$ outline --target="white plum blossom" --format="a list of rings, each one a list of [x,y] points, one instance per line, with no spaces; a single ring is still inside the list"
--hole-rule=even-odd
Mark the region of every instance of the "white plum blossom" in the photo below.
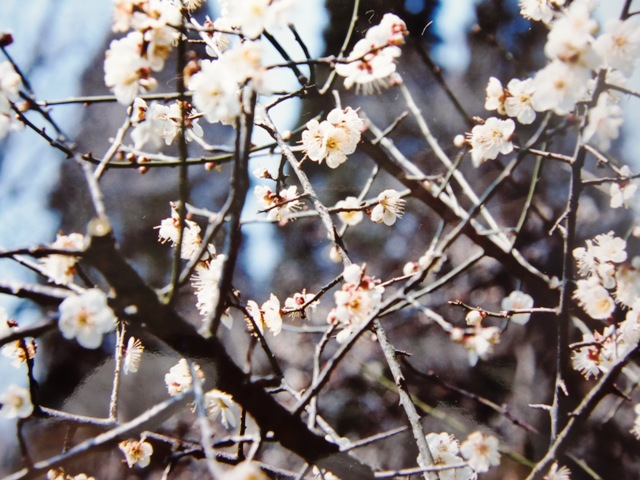
[[[190,371],[189,364],[185,358],[181,358],[176,365],[171,368],[167,374],[165,374],[164,380],[168,390],[169,395],[176,396],[191,388],[193,383],[193,378]],[[200,368],[197,364],[193,364],[193,368],[200,381],[204,381],[204,375]]]
[[[576,281],[576,288],[573,294],[573,297],[589,316],[595,319],[605,320],[609,318],[615,309],[615,303],[608,290],[601,285],[597,277],[590,277],[589,279]]]
[[[57,284],[65,285],[73,281],[76,271],[75,266],[78,261],[78,257],[71,255],[52,254],[40,260],[40,265],[44,274],[53,282]],[[79,233],[73,233],[69,235],[63,235],[59,233],[55,241],[49,246],[53,249],[59,250],[80,251],[84,249],[84,236]]]
[[[608,96],[601,95],[596,106],[590,109],[588,116],[588,122],[584,130],[584,141],[595,140],[596,144],[601,150],[606,151],[610,148],[611,141],[617,138],[619,134],[619,130],[624,121],[622,108],[617,104],[609,102]]]
[[[605,25],[605,32],[598,37],[593,45],[595,49],[604,61],[605,65],[623,72],[626,76],[630,76],[634,70],[635,64],[640,54],[640,23],[637,17],[633,16],[625,20],[613,19],[608,20]]]
[[[543,478],[543,480],[571,480],[571,471],[565,466],[559,466],[557,462],[554,462],[547,473]]]
[[[101,345],[103,335],[114,330],[116,320],[114,312],[108,305],[106,294],[98,289],[89,289],[78,295],[72,295],[66,298],[59,306],[59,319],[58,326],[64,338],[69,339],[75,338],[82,347],[90,349],[96,349]]]
[[[389,226],[394,225],[397,219],[402,217],[406,201],[400,196],[400,193],[392,189],[386,189],[377,196],[378,203],[371,212],[371,220],[377,223],[383,223]]]
[[[467,438],[460,446],[460,453],[467,461],[469,466],[477,473],[482,473],[486,472],[493,466],[498,466],[500,463],[500,454],[498,450],[499,442],[495,436],[490,435],[486,435],[479,431],[474,431]]]
[[[433,459],[433,466],[440,467],[451,465],[462,465],[465,463],[460,454],[460,449],[459,444],[453,435],[444,432],[440,433],[430,433],[425,436],[428,446]],[[437,479],[444,480],[468,480],[475,477],[474,472],[467,466],[460,468],[442,470],[436,473],[427,473],[429,480],[433,480]],[[429,466],[424,464],[419,456],[418,461],[419,465],[425,468]]]
[[[596,344],[594,335],[588,333],[583,335],[582,343],[592,344],[580,348],[573,351],[571,359],[573,368],[580,373],[588,380],[591,376],[597,377],[600,373],[599,365],[600,363],[600,346]]]
[[[192,258],[197,252],[201,245],[202,241],[200,235],[200,228],[198,224],[190,220],[186,219],[182,234],[181,253],[180,251],[181,258],[188,260]],[[161,221],[160,225],[154,228],[158,229],[159,242],[164,243],[170,240],[172,248],[176,246],[179,239],[179,234],[181,222],[179,214],[175,205],[171,203],[171,216]]]
[[[213,389],[205,393],[204,402],[208,417],[212,420],[219,418],[224,427],[228,429],[236,427],[236,420],[233,411],[235,404],[231,395],[228,394],[217,389]]]
[[[344,211],[338,212],[338,216],[344,225],[354,226],[362,221],[364,214],[362,210],[360,210],[360,202],[357,198],[352,196],[348,196],[343,200],[338,201],[335,206],[336,208],[341,209],[354,209],[349,211]]]
[[[614,294],[616,301],[625,306],[631,308],[639,297],[640,299],[640,257],[634,257],[630,265],[628,264],[623,264],[616,268],[615,281],[616,285],[616,289]]]
[[[464,336],[463,341],[463,346],[467,351],[469,363],[472,367],[476,365],[479,359],[485,360],[493,353],[494,347],[500,340],[500,331],[498,327],[487,327],[477,326],[473,329],[473,333]]]
[[[147,143],[154,149],[160,149],[163,140],[166,145],[170,145],[177,136],[181,127],[181,110],[180,103],[176,102],[167,106],[155,101],[148,105],[140,98],[136,98],[133,104],[131,118],[134,128],[131,134],[136,149],[142,149]],[[193,113],[190,106],[186,104],[185,113],[185,139],[190,142],[195,137],[201,138],[204,133],[196,118],[192,118],[197,114]]]
[[[525,125],[530,124],[535,120],[536,114],[533,107],[532,98],[535,92],[535,86],[533,80],[529,78],[524,80],[514,79],[509,81],[507,88],[509,94],[504,101],[504,108],[506,115],[517,119],[519,123]]]
[[[317,307],[319,303],[319,300],[312,301],[316,295],[311,293],[307,293],[304,288],[303,291],[294,293],[292,296],[287,298],[284,303],[285,313],[291,313],[291,311],[297,310],[306,305],[302,313],[303,316],[305,316],[309,313],[314,311]],[[294,312],[294,315],[298,314],[300,312]]]
[[[193,102],[198,111],[202,113],[209,122],[214,123],[232,124],[234,120],[241,112],[241,104],[239,96],[239,86],[234,75],[229,74],[228,67],[225,62],[207,60],[203,60],[200,65],[200,71],[193,75],[188,82],[188,87],[193,93]]]
[[[4,392],[0,393],[0,416],[10,419],[17,418],[28,418],[32,413],[34,408],[31,399],[29,389],[14,384],[10,384]]]
[[[258,203],[267,214],[267,219],[277,221],[282,223],[286,223],[292,214],[301,207],[301,203],[298,199],[297,186],[291,186],[281,190],[277,193],[272,190],[266,185],[257,185],[254,190],[254,195],[256,196]]]
[[[273,30],[287,26],[291,21],[295,9],[300,2],[297,0],[222,0],[222,5],[223,17],[231,24],[240,28],[243,35],[251,39],[254,39],[260,36],[264,30]]]
[[[548,24],[554,18],[554,14],[565,4],[565,0],[520,0],[519,2],[521,15],[525,18],[537,21],[541,21]]]
[[[634,198],[638,187],[630,178],[632,174],[630,169],[626,164],[619,169],[619,174],[623,179],[619,182],[615,182],[611,184],[610,191],[610,208],[618,208],[623,207],[627,208],[628,202]]]
[[[348,107],[344,110],[335,108],[327,115],[327,120],[320,122],[314,119],[307,122],[306,127],[302,134],[303,149],[310,160],[321,163],[324,159],[330,168],[336,168],[347,160],[347,155],[354,152],[361,136],[361,132],[364,127],[364,123],[358,116],[355,110]]]
[[[201,314],[205,317],[211,315],[219,299],[219,291],[218,284],[222,274],[222,270],[227,256],[222,254],[218,254],[207,260],[199,262],[191,279],[193,288],[195,289],[197,300],[196,306]],[[230,325],[225,325],[230,328]]]
[[[10,61],[0,62],[0,114],[11,115],[11,109],[10,102],[14,102],[20,99],[19,93],[22,82],[20,75],[15,70]]]
[[[133,31],[129,33],[126,37],[112,41],[106,53],[104,65],[105,75],[104,79],[107,86],[112,88],[119,103],[126,105],[131,104],[138,95],[141,90],[153,90],[156,86],[156,81],[149,77],[151,68],[147,60],[142,57],[142,52],[144,40],[142,33]]]
[[[264,327],[268,328],[276,337],[281,332],[282,326],[282,319],[279,299],[273,294],[271,294],[270,299],[263,303],[260,308],[255,301],[251,300],[247,302],[247,309],[258,329],[260,333],[264,333]]]
[[[351,335],[381,303],[384,287],[379,285],[379,281],[365,274],[364,267],[356,264],[352,264],[344,268],[343,277],[344,283],[341,290],[335,292],[334,297],[336,305],[329,313],[327,319],[328,323],[341,325],[344,329],[338,334],[337,339],[339,343],[344,343]]]
[[[395,61],[402,53],[398,46],[404,44],[404,37],[408,34],[405,22],[394,14],[385,14],[379,24],[370,28],[362,39],[357,42],[348,56],[345,62],[336,63],[335,70],[338,75],[345,77],[344,86],[349,90],[355,83],[357,92],[361,88],[365,94],[372,93],[399,81],[396,71]]]
[[[484,108],[489,111],[497,111],[498,114],[502,115],[506,114],[505,108],[506,92],[500,80],[495,77],[490,77],[486,89],[486,98]]]
[[[566,115],[574,109],[576,102],[582,99],[587,91],[588,82],[591,78],[591,71],[586,68],[577,68],[559,60],[554,60],[536,73],[534,77],[534,92],[531,100],[535,110],[540,112],[550,110],[559,115]]]
[[[118,444],[119,448],[125,456],[128,467],[131,468],[135,465],[138,465],[141,469],[149,465],[153,452],[153,448],[150,443],[145,441],[146,440],[143,436],[140,440],[127,440],[123,441]]]
[[[471,156],[473,164],[477,167],[486,160],[495,159],[500,154],[507,154],[513,152],[513,145],[511,138],[515,130],[515,124],[512,119],[502,120],[495,117],[490,117],[482,125],[478,125],[474,127],[468,137],[471,147]]]
[[[534,302],[532,296],[520,291],[512,291],[509,296],[504,298],[501,303],[501,308],[506,311],[510,310],[529,309],[533,307]],[[529,313],[522,313],[518,314],[515,314],[510,317],[513,322],[523,325],[528,322],[531,314]]]
[[[591,9],[588,1],[582,0],[572,1],[570,6],[564,10],[557,20],[553,22],[544,49],[546,56],[551,60],[558,60],[578,68],[592,69],[598,66],[599,58],[592,46],[594,41],[593,35],[597,32],[598,24],[591,16]]]
[[[29,340],[25,339],[20,339],[15,341],[9,342],[2,346],[1,351],[3,356],[11,360],[11,365],[16,368],[19,368],[29,360],[34,359],[37,349],[36,344],[34,339]],[[16,322],[12,320],[8,320],[6,321],[0,320],[0,334],[7,334],[18,326]],[[6,318],[6,313],[4,309],[0,309],[0,319]]]
[[[344,85],[347,90],[356,84],[356,92],[362,89],[363,93],[368,94],[375,92],[379,92],[382,88],[386,88],[397,81],[395,60],[402,54],[400,48],[396,46],[382,47],[369,39],[365,38],[357,42],[346,60],[336,64],[335,70],[338,75],[345,77]]]

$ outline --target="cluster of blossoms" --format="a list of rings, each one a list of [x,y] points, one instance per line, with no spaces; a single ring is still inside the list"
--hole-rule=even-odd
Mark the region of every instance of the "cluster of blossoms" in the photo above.
[[[260,36],[265,30],[270,31],[284,27],[291,23],[295,10],[301,2],[298,0],[221,0],[220,3],[222,16],[221,17],[225,24],[230,26],[246,37],[254,39]]]
[[[299,199],[299,195],[297,191],[297,187],[293,185],[285,188],[274,191],[269,187],[265,185],[257,185],[254,189],[254,194],[261,209],[267,213],[267,219],[271,221],[276,221],[282,224],[287,223],[292,213],[298,210],[302,205]]]
[[[78,295],[72,295],[66,298],[59,306],[59,319],[58,326],[64,338],[69,339],[75,338],[82,347],[89,349],[96,349],[101,345],[103,335],[115,330],[116,318],[114,313],[108,305],[106,294],[98,289],[89,289]]]
[[[597,36],[598,24],[592,17],[593,2],[586,0],[576,0],[565,6],[565,0],[522,0],[521,12],[525,18],[544,22],[550,28],[544,50],[549,62],[531,78],[510,80],[505,88],[497,78],[491,77],[487,86],[485,108],[511,118],[504,120],[492,117],[474,128],[468,136],[473,162],[475,166],[500,154],[509,154],[513,149],[511,138],[515,129],[514,117],[520,124],[530,124],[535,120],[536,112],[551,111],[559,115],[566,115],[574,110],[578,101],[590,102],[594,92],[596,74],[602,70],[606,83],[624,87],[634,68],[640,49],[640,21],[635,17],[630,17],[625,20],[612,19],[606,23],[604,32]],[[596,104],[587,113],[587,124],[583,132],[583,142],[591,141],[602,150],[609,150],[612,140],[616,139],[624,119],[618,96],[605,90],[599,93]]]
[[[211,315],[219,299],[218,285],[226,258],[224,254],[217,254],[213,244],[208,244],[204,257],[197,262],[194,273],[191,278],[197,300],[197,307],[199,311],[205,318]],[[181,258],[188,260],[194,259],[202,245],[202,240],[200,234],[200,226],[192,220],[185,219],[182,236],[181,251]],[[181,223],[179,214],[175,205],[171,203],[171,217],[162,220],[157,228],[159,241],[163,243],[170,241],[173,248],[178,242]],[[232,318],[226,311],[221,318],[222,323],[229,329],[232,325]]]
[[[78,257],[71,255],[52,254],[40,260],[40,265],[43,273],[53,282],[57,284],[64,285],[71,283],[73,281],[76,271],[75,267],[78,261]],[[79,233],[73,233],[69,235],[58,234],[56,240],[49,246],[53,249],[59,250],[80,251],[84,248],[84,236]]]
[[[353,264],[345,268],[342,275],[344,283],[341,290],[335,292],[334,297],[336,305],[329,313],[327,319],[328,323],[341,326],[343,328],[337,335],[338,342],[343,343],[347,341],[354,331],[361,326],[381,303],[384,290],[379,281],[365,274],[365,266]]]
[[[471,310],[466,316],[465,320],[469,328],[464,329],[459,327],[452,328],[450,332],[450,338],[456,343],[462,344],[467,351],[470,365],[475,366],[479,359],[486,359],[493,351],[494,347],[500,340],[500,328],[492,326],[486,327],[482,326],[483,321],[487,315],[485,312],[477,310]]]
[[[112,27],[114,32],[124,32],[131,30],[126,37],[112,41],[106,53],[104,65],[105,75],[105,84],[112,89],[119,103],[126,105],[131,104],[141,91],[155,90],[157,83],[151,76],[151,72],[162,70],[165,62],[180,34],[177,29],[182,23],[182,15],[180,9],[180,3],[169,0],[116,0],[116,13]]]
[[[235,416],[233,410],[235,407],[232,396],[217,389],[213,389],[205,393],[204,398],[204,404],[208,417],[213,420],[219,418],[225,428],[233,428],[236,424]],[[171,368],[164,378],[168,391],[169,395],[176,396],[191,388],[193,384],[193,379],[190,367],[188,361],[182,357],[176,365]],[[193,363],[193,370],[202,383],[205,379],[204,374],[199,366]]]
[[[253,324],[249,323],[250,330],[254,331],[253,325],[254,323],[262,335],[266,326],[274,335],[278,335],[281,331],[282,327],[282,319],[279,299],[274,294],[270,294],[270,299],[263,303],[260,308],[254,300],[248,300],[246,308],[253,321]]]
[[[184,123],[185,129],[185,139],[190,141],[197,137],[201,138],[204,132],[198,121],[197,115],[188,104],[181,106],[181,102],[175,102],[168,106],[155,101],[148,105],[142,98],[136,98],[132,106],[131,115],[131,122],[134,127],[131,136],[136,149],[142,149],[147,143],[152,148],[158,150],[162,145],[162,140],[167,145],[172,144]],[[182,108],[184,108],[184,119],[182,119]]]
[[[76,474],[78,475],[73,475],[67,474],[63,468],[59,467],[58,468],[52,469],[48,471],[46,476],[47,480],[95,480],[95,478],[84,473]]]
[[[433,473],[428,473],[429,479],[454,480],[468,480],[472,478],[477,478],[477,474],[487,472],[491,466],[497,466],[500,462],[500,454],[498,450],[498,438],[486,435],[479,431],[475,431],[469,435],[465,441],[460,445],[454,436],[445,432],[439,433],[430,433],[426,435],[427,443],[436,467],[457,466],[453,468],[439,471],[437,475]],[[423,464],[419,457],[418,462],[424,469],[428,466]]]
[[[275,89],[273,77],[268,74],[272,71],[265,68],[262,64],[262,43],[258,41],[245,41],[226,50],[217,58],[200,62],[198,71],[189,78],[188,87],[193,93],[193,103],[209,122],[214,123],[220,122],[227,125],[233,125],[242,110],[242,87],[246,86],[257,93],[262,94],[271,94]]]
[[[19,90],[22,83],[20,76],[15,70],[12,64],[8,61],[0,62],[0,139],[4,138],[11,130],[16,130],[22,128],[23,124],[16,120],[14,113],[13,114],[11,103],[20,99]]]
[[[315,119],[310,120],[302,134],[303,151],[310,160],[320,163],[324,160],[330,168],[336,168],[347,160],[347,156],[355,151],[365,125],[355,110],[348,107],[343,110],[338,108],[331,110],[324,121],[319,122]]]
[[[386,189],[377,196],[377,202],[370,212],[370,217],[373,222],[378,223],[383,223],[389,226],[394,225],[397,219],[402,217],[406,201],[402,198],[402,194],[393,189]],[[356,197],[350,196],[342,200],[337,202],[334,208],[342,210],[338,212],[338,217],[344,225],[354,226],[360,223],[364,216],[363,211],[363,207],[360,202]]]
[[[344,84],[345,88],[349,89],[355,84],[357,89],[361,88],[365,94],[374,92],[400,81],[396,71],[396,59],[401,55],[400,45],[404,44],[404,38],[408,33],[404,21],[395,15],[388,13],[383,16],[379,25],[371,27],[363,38],[356,43],[345,61],[336,64],[335,70],[338,75],[345,77]]]
[[[576,288],[573,295],[586,314],[595,319],[610,321],[617,307],[626,310],[625,320],[616,325],[611,324],[605,327],[603,331],[584,334],[582,346],[574,350],[572,357],[572,366],[586,377],[597,376],[602,372],[607,372],[617,360],[635,346],[640,340],[640,304],[638,300],[640,293],[640,257],[632,258],[631,264],[627,263],[626,242],[609,232],[586,241],[586,247],[576,248],[573,252],[580,274],[586,277],[576,281]]]

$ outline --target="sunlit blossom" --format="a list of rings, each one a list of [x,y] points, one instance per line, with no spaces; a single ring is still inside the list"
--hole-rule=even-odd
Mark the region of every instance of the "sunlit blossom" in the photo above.
[[[354,226],[361,222],[364,216],[363,212],[360,208],[360,201],[356,197],[350,196],[344,199],[337,202],[335,206],[340,209],[354,209],[352,210],[338,212],[338,216],[344,225]]]
[[[219,418],[224,427],[228,429],[236,427],[236,419],[233,410],[235,407],[235,403],[232,396],[217,389],[214,389],[207,392],[204,397],[205,408],[207,412],[208,417],[212,420]]]

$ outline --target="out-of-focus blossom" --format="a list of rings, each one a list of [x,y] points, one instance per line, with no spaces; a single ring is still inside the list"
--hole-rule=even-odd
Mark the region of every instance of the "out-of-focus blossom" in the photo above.
[[[529,309],[533,307],[533,298],[529,295],[520,291],[512,291],[510,295],[502,300],[501,305],[502,310],[507,310]],[[528,322],[531,314],[529,313],[523,313],[519,314],[515,314],[510,317],[513,322],[523,325]]]
[[[479,431],[475,431],[470,434],[460,447],[460,452],[467,461],[469,466],[477,473],[483,473],[488,471],[491,466],[498,466],[500,463],[500,454],[498,450],[499,444],[498,439],[494,436],[490,435],[486,435]]]
[[[208,416],[212,421],[220,417],[220,420],[224,427],[228,429],[236,427],[236,420],[233,411],[235,404],[231,395],[228,394],[217,389],[214,389],[207,392],[204,397],[205,408]]]
[[[129,468],[132,468],[135,464],[142,468],[143,468],[149,465],[153,451],[153,446],[142,437],[139,441],[135,440],[126,440],[119,443],[119,448],[123,453]]]
[[[10,419],[15,418],[26,418],[30,416],[34,408],[32,403],[30,393],[28,389],[11,383],[4,392],[0,393],[0,416]]]
[[[624,121],[622,108],[618,104],[609,102],[607,96],[601,95],[596,106],[590,109],[588,116],[588,122],[584,130],[584,141],[586,142],[592,139],[601,150],[606,151],[610,148],[611,141],[617,138],[619,134],[619,130]]]
[[[100,289],[89,289],[78,295],[72,295],[66,298],[59,306],[59,312],[60,316],[58,326],[63,336],[67,339],[75,338],[82,347],[90,349],[97,349],[102,342],[103,335],[115,329],[116,316],[107,303],[107,296]]]
[[[63,285],[67,284],[73,281],[76,271],[75,267],[79,258],[72,255],[63,255],[55,254],[49,255],[40,260],[40,263],[43,273],[47,275],[49,279],[55,283]],[[73,233],[69,235],[58,234],[56,241],[50,245],[50,248],[60,250],[81,251],[84,247],[84,236],[79,233]]]
[[[291,186],[281,190],[277,193],[271,190],[268,186],[262,185],[257,185],[254,190],[258,203],[264,210],[269,210],[266,212],[268,220],[275,220],[279,222],[286,223],[291,215],[293,213],[301,207],[301,202],[297,199],[298,195],[296,186]]]
[[[186,359],[182,358],[176,365],[171,368],[164,378],[170,396],[176,396],[192,387],[193,382],[193,378],[190,371],[189,364]],[[200,368],[197,364],[193,364],[193,368],[200,381],[204,381],[204,375]]]

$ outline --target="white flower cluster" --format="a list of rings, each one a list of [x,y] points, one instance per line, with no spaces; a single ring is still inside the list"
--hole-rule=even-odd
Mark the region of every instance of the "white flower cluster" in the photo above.
[[[576,248],[573,253],[577,263],[579,273],[586,278],[577,280],[573,296],[588,315],[595,319],[610,320],[618,306],[623,309],[628,309],[624,320],[616,325],[608,325],[603,331],[584,334],[582,346],[573,351],[572,366],[586,377],[597,376],[602,372],[607,372],[616,361],[640,341],[640,262],[640,257],[634,257],[629,265],[627,261],[626,242],[610,233],[597,235],[593,240],[587,240],[586,247]]]
[[[106,53],[104,65],[105,75],[105,84],[112,89],[119,103],[126,105],[131,104],[141,91],[154,90],[158,82],[150,76],[152,71],[159,71],[163,69],[165,61],[179,36],[178,28],[182,22],[180,4],[170,0],[116,0],[116,13],[114,17],[113,29],[116,33],[131,30],[126,37],[112,41]]]
[[[226,22],[245,36],[251,39],[259,37],[265,30],[270,31],[284,27],[291,23],[291,19],[297,6],[301,3],[299,0],[220,0],[222,15]]]
[[[221,422],[225,428],[233,428],[236,424],[236,420],[233,411],[235,404],[231,395],[217,389],[213,389],[205,393],[204,398],[204,404],[208,417],[213,420],[220,417]],[[164,378],[168,391],[169,395],[176,396],[191,388],[193,384],[193,379],[189,365],[189,363],[185,358],[181,358],[178,363],[171,368]],[[198,364],[193,363],[193,368],[200,382],[205,382],[205,376]]]
[[[348,107],[344,110],[336,108],[330,111],[326,120],[319,122],[315,119],[308,121],[302,135],[303,150],[310,160],[320,163],[324,160],[330,168],[336,168],[347,160],[347,155],[352,154],[355,150],[365,126],[355,110]]]
[[[140,149],[149,144],[152,149],[160,149],[163,141],[167,145],[171,145],[178,134],[182,124],[181,117],[181,107],[179,102],[175,102],[168,106],[155,101],[148,105],[142,98],[136,98],[132,106],[131,121],[134,128],[131,134],[136,149]],[[186,128],[185,137],[187,141],[191,141],[195,137],[201,138],[204,132],[198,121],[197,115],[188,103],[185,107],[184,124]]]
[[[297,186],[291,186],[275,191],[265,185],[257,185],[254,190],[254,194],[256,197],[259,205],[267,214],[267,220],[276,221],[282,224],[286,224],[292,214],[300,208],[302,204],[298,199]]]
[[[592,17],[593,2],[586,0],[576,0],[569,3],[564,0],[520,0],[521,13],[525,18],[546,23],[550,27],[544,51],[549,63],[530,78],[510,80],[505,88],[497,78],[491,77],[487,86],[485,108],[515,119],[522,124],[530,124],[535,120],[536,112],[552,111],[559,115],[567,115],[575,109],[577,102],[591,100],[597,73],[602,70],[608,83],[623,87],[632,73],[640,51],[640,20],[634,16],[624,20],[612,19],[606,23],[604,32],[597,36],[598,24]],[[602,150],[609,150],[612,140],[617,139],[623,120],[623,112],[618,104],[619,96],[605,90],[599,94],[596,105],[589,109],[583,136],[583,142],[591,141]],[[509,154],[513,149],[511,138],[516,125],[511,119],[503,120],[491,117],[481,125],[476,126],[468,136],[473,162],[475,167],[487,160],[496,158],[498,154]]]
[[[338,75],[345,77],[344,84],[345,88],[349,89],[355,84],[357,90],[361,89],[366,94],[377,92],[399,81],[396,71],[396,59],[401,55],[400,45],[404,44],[404,38],[408,33],[404,21],[395,15],[388,13],[383,16],[380,24],[370,28],[363,39],[359,40],[354,46],[346,60],[336,64],[335,70]]]
[[[4,138],[11,130],[17,130],[22,128],[23,124],[15,119],[15,115],[12,109],[11,103],[20,99],[19,91],[22,84],[21,78],[9,61],[0,62],[0,139]]]
[[[261,334],[263,334],[265,326],[272,332],[274,336],[280,334],[282,327],[282,319],[279,299],[274,294],[270,294],[270,299],[263,303],[260,308],[254,300],[248,300],[246,308],[248,312]],[[250,324],[250,330],[253,330],[253,324]]]
[[[493,353],[494,346],[500,341],[500,328],[492,326],[486,327],[482,326],[482,322],[487,317],[486,313],[478,310],[471,310],[466,316],[465,320],[469,328],[464,329],[459,327],[452,328],[450,331],[450,337],[453,342],[462,344],[467,351],[470,366],[475,366],[479,359],[487,359],[490,354]]]
[[[384,287],[379,285],[379,281],[365,274],[365,266],[353,264],[346,267],[343,272],[344,283],[341,290],[335,292],[334,297],[336,305],[329,313],[327,319],[328,323],[338,325],[344,328],[337,335],[338,342],[343,343],[347,341],[354,331],[358,329],[381,303]]]
[[[201,314],[206,318],[212,313],[219,300],[218,284],[221,277],[226,257],[222,254],[217,254],[213,244],[208,244],[203,257],[196,264],[195,271],[191,278],[192,285],[195,291],[197,302],[196,306]],[[186,219],[183,231],[181,257],[186,260],[192,260],[197,254],[202,244],[200,233],[200,226],[192,220]],[[176,206],[171,203],[171,217],[162,220],[160,225],[154,228],[158,229],[159,240],[162,244],[169,240],[174,248],[178,241],[181,222]],[[232,318],[226,311],[221,318],[222,323],[228,328],[232,328]],[[202,332],[206,334],[206,325]]]
[[[452,434],[444,432],[427,434],[426,438],[429,449],[433,458],[433,467],[458,466],[459,467],[439,471],[437,475],[433,473],[427,473],[429,479],[452,480],[467,480],[477,478],[477,474],[486,472],[493,466],[500,465],[500,454],[498,450],[499,441],[496,437],[484,434],[478,430],[470,434],[461,446]],[[418,457],[418,463],[424,468],[428,467]]]

